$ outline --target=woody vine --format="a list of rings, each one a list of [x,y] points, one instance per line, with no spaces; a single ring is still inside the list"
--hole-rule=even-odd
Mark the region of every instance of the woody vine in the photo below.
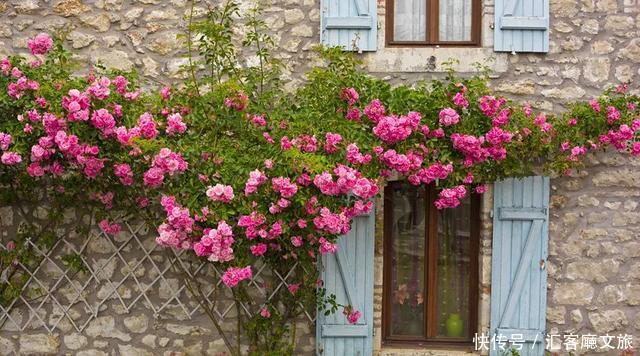
[[[87,76],[74,76],[78,68],[58,39],[43,33],[30,40],[31,58],[15,56],[0,60],[0,180],[2,205],[15,207],[26,223],[21,233],[2,243],[9,248],[0,253],[0,301],[6,304],[16,297],[25,278],[15,273],[17,260],[24,264],[37,263],[25,239],[50,247],[66,208],[93,210],[100,229],[110,236],[119,235],[123,219],[143,219],[157,230],[156,242],[168,249],[188,250],[194,263],[205,260],[223,271],[221,287],[231,291],[238,310],[238,324],[235,334],[224,331],[207,304],[201,304],[232,354],[293,354],[296,344],[295,320],[305,311],[330,313],[341,310],[350,323],[358,323],[360,312],[347,305],[340,305],[324,290],[317,271],[320,255],[336,252],[338,237],[348,232],[354,217],[368,213],[386,178],[400,175],[415,185],[438,185],[437,209],[455,208],[468,194],[483,194],[486,184],[505,177],[530,175],[532,168],[541,164],[549,174],[571,174],[588,152],[610,148],[640,156],[638,97],[628,94],[624,83],[585,103],[573,103],[562,116],[535,112],[528,104],[520,105],[491,94],[484,74],[461,79],[451,70],[445,80],[425,82],[413,87],[393,86],[362,71],[356,58],[335,48],[317,50],[324,63],[307,73],[306,82],[294,91],[285,91],[281,76],[284,65],[270,54],[274,45],[256,8],[247,13],[244,23],[246,36],[239,47],[233,33],[239,8],[232,0],[218,8],[211,8],[204,21],[190,23],[185,38],[190,54],[188,81],[145,93],[136,75],[93,67]],[[285,288],[266,290],[274,298],[261,300],[247,291],[258,261],[283,274],[295,264],[300,266]],[[210,279],[207,286],[193,276],[190,265],[176,265],[191,293],[198,297],[206,287],[214,288],[219,280]],[[33,224],[29,210],[44,204],[51,207],[46,224]],[[254,52],[258,65],[242,64],[247,51]],[[240,308],[240,301],[250,306],[251,314]],[[83,264],[70,255],[69,263]]]

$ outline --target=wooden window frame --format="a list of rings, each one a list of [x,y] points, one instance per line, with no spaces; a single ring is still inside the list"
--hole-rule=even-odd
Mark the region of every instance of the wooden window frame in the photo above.
[[[386,0],[385,19],[385,45],[388,47],[423,47],[432,46],[455,47],[477,47],[481,46],[482,0],[472,0],[472,8],[471,41],[440,41],[438,37],[439,35],[439,0],[422,0],[427,2],[426,41],[398,41],[394,40],[394,23],[395,19],[394,12],[395,0]]]
[[[432,184],[423,190],[425,201],[425,220],[429,223],[425,230],[425,265],[425,289],[423,293],[426,301],[424,307],[426,337],[419,337],[403,335],[391,335],[391,315],[393,295],[391,283],[392,279],[391,270],[391,257],[393,245],[392,237],[393,207],[393,188],[400,184],[408,184],[404,181],[397,181],[388,183],[384,193],[383,289],[382,332],[382,345],[417,347],[423,346],[452,349],[468,349],[473,346],[473,335],[478,331],[479,292],[480,288],[479,279],[479,273],[480,207],[480,198],[478,194],[471,194],[470,233],[470,247],[471,261],[471,275],[469,283],[469,306],[470,310],[469,333],[465,338],[457,338],[435,337],[437,330],[437,318],[428,316],[437,314],[437,295],[428,291],[437,290],[437,264],[438,258],[437,211],[434,202],[437,197],[437,191]]]

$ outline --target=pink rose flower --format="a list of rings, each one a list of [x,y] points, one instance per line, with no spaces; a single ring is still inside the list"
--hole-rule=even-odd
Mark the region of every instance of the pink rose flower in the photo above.
[[[215,229],[204,229],[204,234],[200,240],[193,245],[194,250],[198,256],[204,256],[208,257],[208,260],[214,262],[227,262],[232,260],[235,258],[233,248],[232,246],[235,241],[231,227],[224,221],[220,221]]]
[[[0,158],[0,160],[3,164],[8,165],[14,165],[18,164],[22,162],[22,158],[21,155],[15,152],[4,152]]]
[[[120,164],[114,164],[114,174],[118,177],[120,181],[123,185],[128,186],[133,184],[133,172],[131,168],[128,164],[124,163]]]
[[[150,187],[155,188],[161,186],[164,180],[164,173],[162,169],[158,168],[152,167],[143,174],[143,180],[144,184]]]
[[[294,247],[299,247],[303,245],[303,241],[301,237],[299,236],[294,236],[291,238],[291,242]]]
[[[243,111],[247,108],[249,100],[247,95],[241,91],[237,91],[234,96],[225,98],[223,104],[228,108],[233,109],[237,111]]]
[[[251,266],[247,266],[243,268],[235,267],[231,267],[226,270],[223,275],[222,278],[223,283],[228,287],[231,288],[235,287],[237,284],[243,280],[249,279],[252,277],[252,273]]]
[[[355,104],[355,102],[359,99],[359,95],[357,91],[353,88],[343,88],[341,92],[341,98],[342,100],[347,102],[350,106]]]
[[[296,284],[289,284],[287,287],[289,291],[292,295],[295,295],[298,290],[299,290],[300,286],[300,284],[298,283]]]
[[[357,107],[348,108],[345,116],[345,118],[350,121],[360,121],[361,114],[360,109],[356,108]]]
[[[278,193],[284,198],[288,199],[294,196],[298,190],[297,184],[291,182],[289,177],[277,177],[272,179],[272,187],[274,191]]]
[[[338,151],[338,145],[342,142],[342,135],[329,132],[325,135],[326,141],[325,139],[324,149],[326,153],[332,154]]]
[[[10,134],[2,132],[0,132],[0,148],[2,151],[6,151],[8,149],[12,142],[12,137]]]
[[[377,123],[385,114],[385,108],[379,99],[375,99],[369,103],[364,109],[364,113],[373,123]]]
[[[338,246],[339,245],[330,242],[323,237],[321,237],[318,241],[320,245],[320,251],[322,254],[333,253],[337,252]]]
[[[138,127],[142,136],[147,139],[153,139],[157,136],[158,132],[155,121],[151,114],[145,111],[139,118],[137,127]]]
[[[251,252],[255,257],[264,255],[265,252],[266,254],[267,249],[267,245],[263,243],[259,243],[250,247]]]
[[[166,131],[167,135],[171,136],[184,133],[187,129],[187,125],[182,121],[182,117],[179,113],[175,113],[168,116],[167,121],[167,126]]]
[[[267,122],[263,115],[255,115],[251,117],[251,122],[257,127],[263,127],[267,125]]]
[[[34,38],[28,40],[27,45],[31,51],[32,55],[43,55],[49,52],[53,46],[53,41],[49,34],[45,33],[40,33]]]
[[[228,203],[234,198],[234,193],[232,187],[228,185],[217,184],[211,188],[211,186],[207,189],[206,193],[207,197],[213,201],[218,201]]]
[[[171,95],[171,87],[167,86],[164,86],[161,90],[160,92],[161,96],[164,100],[169,100]]]
[[[388,144],[392,144],[403,141],[409,137],[414,130],[418,129],[421,119],[420,113],[414,112],[410,112],[405,116],[400,116],[400,117],[393,115],[381,117],[373,129],[373,133],[383,141]]]
[[[460,116],[459,115],[454,109],[450,108],[445,108],[440,111],[439,116],[439,123],[444,126],[450,126],[459,123]]]
[[[343,313],[346,317],[349,323],[352,324],[356,324],[361,316],[361,312],[353,309],[351,306],[348,306],[344,308]]]
[[[115,223],[109,223],[108,219],[104,219],[99,222],[99,227],[107,234],[112,236],[117,234],[121,231],[121,227],[119,224]]]
[[[439,193],[438,198],[435,202],[436,209],[453,208],[457,207],[460,203],[460,199],[462,199],[466,196],[467,192],[465,186],[461,185],[453,188],[448,189],[444,189]]]
[[[266,306],[262,308],[260,312],[260,315],[265,318],[269,318],[271,315],[271,314],[268,308]]]

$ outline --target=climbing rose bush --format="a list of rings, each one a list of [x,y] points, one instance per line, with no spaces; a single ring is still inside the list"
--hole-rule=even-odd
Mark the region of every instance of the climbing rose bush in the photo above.
[[[0,101],[3,118],[0,124],[1,180],[11,193],[4,192],[4,203],[15,203],[20,194],[38,186],[50,201],[64,207],[91,206],[98,210],[99,228],[111,237],[123,230],[116,213],[126,212],[157,227],[156,242],[163,247],[189,251],[193,257],[213,263],[222,271],[221,280],[238,301],[250,302],[256,313],[244,316],[244,325],[252,342],[276,349],[260,332],[279,337],[288,331],[272,328],[304,312],[305,308],[334,311],[339,305],[323,292],[316,267],[322,256],[339,250],[338,237],[348,233],[354,218],[373,212],[373,201],[389,177],[403,177],[413,185],[434,184],[440,189],[435,204],[438,209],[456,208],[467,195],[485,193],[485,184],[504,177],[528,175],[535,164],[544,165],[547,171],[568,175],[588,152],[610,148],[640,156],[638,97],[628,94],[628,87],[621,84],[589,102],[572,104],[562,116],[534,112],[528,104],[519,105],[491,94],[483,77],[457,79],[452,72],[445,81],[420,84],[416,88],[393,87],[360,71],[355,60],[333,48],[320,53],[328,63],[309,72],[307,83],[292,93],[283,92],[275,76],[249,68],[211,86],[209,92],[201,93],[196,79],[180,88],[168,86],[147,94],[137,86],[136,74],[95,70],[83,77],[73,77],[65,50],[47,34],[41,34],[27,42],[37,63],[15,56],[0,61]],[[258,260],[284,275],[294,265],[303,267],[286,279],[287,288],[277,292],[273,300],[254,301],[246,291]],[[358,323],[361,312],[345,304],[342,310],[349,323]],[[275,73],[279,69],[273,61],[266,67]]]

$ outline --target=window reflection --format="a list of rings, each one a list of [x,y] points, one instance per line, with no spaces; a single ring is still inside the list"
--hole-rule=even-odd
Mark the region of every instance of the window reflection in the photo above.
[[[470,298],[469,293],[470,278],[472,274],[471,263],[470,235],[471,209],[470,199],[466,198],[456,209],[444,209],[438,211],[438,237],[437,290],[437,336],[454,337],[463,337],[469,334],[470,307],[469,302]]]
[[[392,292],[391,296],[392,318],[391,333],[395,335],[420,336],[425,335],[424,306],[425,300],[424,296],[425,288],[424,272],[425,260],[425,197],[424,188],[416,188],[412,186],[404,185],[397,187],[394,192],[392,202],[393,209],[391,235],[392,235],[391,274]]]

